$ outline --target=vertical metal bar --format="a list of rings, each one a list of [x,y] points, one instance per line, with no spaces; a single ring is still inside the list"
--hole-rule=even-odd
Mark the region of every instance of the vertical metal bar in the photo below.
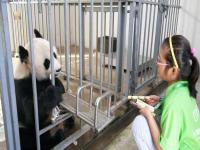
[[[113,24],[112,33],[111,37],[112,35],[111,45],[111,49],[112,53],[110,54],[112,54],[111,59],[111,69],[113,65],[113,50],[114,52],[113,45],[114,35],[114,31],[115,23],[114,25],[115,19],[114,13],[115,15],[114,11],[112,17],[113,15],[113,21],[112,19]],[[112,73],[113,75],[113,68],[111,71],[111,85],[112,83],[113,77]]]
[[[25,41],[24,28],[22,25],[23,17],[23,11],[22,6],[25,4],[21,4],[20,6],[21,14],[20,24],[20,28],[21,32],[20,31],[22,40],[21,42],[23,42],[21,44],[25,45],[26,42]]]
[[[102,96],[102,91],[103,77],[103,27],[104,23],[103,20],[104,22],[103,18],[104,6],[104,0],[102,0],[101,3],[101,30],[100,45],[100,93]]]
[[[165,20],[165,16],[163,11],[162,18],[161,31],[161,35],[160,42],[163,40],[164,36],[164,32]]]
[[[76,18],[77,14],[76,13],[76,4],[74,3],[75,17],[75,28],[74,26],[75,32],[75,75],[76,77],[78,73],[77,72],[77,68],[78,70],[77,65],[77,29],[76,31],[77,27],[76,24],[77,26]]]
[[[5,134],[7,140],[6,141],[7,149],[15,150],[14,134],[12,128],[13,130],[12,123],[12,118],[11,113],[7,113],[11,111],[9,99],[9,95],[8,90],[6,68],[4,63],[5,61],[5,57],[1,57],[4,56],[3,52],[4,48],[2,46],[3,41],[2,40],[2,32],[0,32],[0,56],[1,54],[0,61],[0,74],[1,96],[1,100],[3,115],[4,122]]]
[[[60,37],[59,38],[59,49],[60,55],[59,53],[61,65],[62,66],[62,59],[61,54],[62,56],[61,42],[62,33],[61,32],[61,17],[60,8],[60,4],[58,4],[59,8],[59,33]],[[62,68],[63,67],[61,67],[61,68]]]
[[[53,35],[52,24],[52,20],[51,15],[52,17],[51,2],[53,1],[49,0],[48,1],[48,23],[49,27],[48,29],[50,30],[48,31],[49,33],[50,50],[50,56],[51,62],[50,60],[51,64],[51,81],[53,85],[55,85],[55,81],[54,66],[54,62],[53,51],[52,47],[53,49],[52,40]]]
[[[89,25],[90,29],[90,35],[89,48],[90,46],[89,51],[90,49],[89,58],[89,72],[90,76],[89,74],[90,78],[90,81],[93,82],[93,16],[94,8],[93,10],[94,5],[93,7],[94,3],[93,5],[93,0],[91,0],[90,15],[90,27]]]
[[[82,16],[83,18],[82,11],[82,4],[81,0],[78,1],[79,9],[79,68],[80,72],[79,70],[80,75],[79,80],[80,78],[80,86],[84,85],[83,84],[83,35],[82,30],[83,24],[82,20],[83,22],[82,18],[83,20]]]
[[[23,22],[25,22],[25,25],[23,25],[23,31],[24,35],[23,33],[24,37],[24,44],[23,42],[24,46],[28,40],[27,39],[27,34],[26,21],[26,14],[25,16],[26,13],[25,8],[25,4],[23,4],[23,10],[22,8],[23,14]]]
[[[147,70],[149,67],[149,62],[148,64],[149,57],[148,59],[149,53],[149,46],[150,32],[150,27],[152,26],[150,26],[152,19],[152,5],[150,5],[149,18],[149,23],[147,35],[147,48],[146,53],[147,51],[146,55],[145,66],[145,70],[144,81],[146,81],[147,74]]]
[[[174,35],[175,33],[175,24],[176,20],[177,8],[173,8],[174,11],[173,16],[173,22],[172,31]],[[177,6],[177,2],[176,0],[176,4]]]
[[[18,39],[17,36],[18,35],[17,30],[17,23],[14,18],[16,17],[13,18],[14,26],[14,35],[15,43],[16,47],[15,47],[17,51],[17,45],[19,45],[18,41],[16,40]],[[13,12],[12,12],[14,16],[14,12],[16,11],[15,4],[11,4],[14,6],[12,6],[13,10]]]
[[[138,9],[137,13],[136,11],[135,24],[134,29],[133,46],[132,61],[132,65],[133,71],[131,73],[132,87],[130,93],[131,91],[131,94],[135,93],[138,85],[138,73],[139,63],[140,47],[141,38],[142,24],[142,19],[143,9],[142,2],[136,2],[136,6]]]
[[[33,11],[34,17],[34,28],[38,28],[35,26],[37,25],[36,20],[36,12],[35,14],[36,10],[35,12],[35,5],[37,4],[32,3],[32,4],[34,7],[34,9],[33,10],[31,9]]]
[[[135,48],[133,48],[135,53],[133,57],[134,59],[135,57],[135,62],[133,61],[135,64],[133,64],[133,65],[135,69],[134,74],[134,78],[135,86],[137,86],[138,74],[137,76],[138,72],[138,71],[141,60],[140,52],[141,48],[141,44],[142,40],[141,38],[142,32],[142,25],[143,21],[142,18],[143,14],[143,10],[144,4],[142,4],[143,3],[139,2],[137,4],[136,2],[136,7],[138,7],[138,12],[136,14],[135,23],[136,21],[135,26],[136,33],[134,34],[134,40],[135,40],[134,43],[136,43],[132,46]],[[137,41],[135,38],[139,39]],[[138,35],[139,38],[137,38],[137,35]]]
[[[123,8],[122,3],[120,0],[118,3],[118,26],[117,33],[118,31],[117,36],[117,54],[116,65],[115,63],[116,67],[116,83],[115,92],[117,93],[121,92],[121,80],[122,64],[122,56],[123,58],[122,48],[123,44],[122,46],[121,41],[124,37],[123,36],[123,27],[124,27],[122,23],[124,23],[124,13],[125,13]]]
[[[103,71],[102,69],[103,73],[103,82],[105,79],[105,63],[106,49],[106,10],[104,13],[104,27],[103,40]]]
[[[0,22],[3,22],[3,24],[0,23],[0,30],[2,34],[0,34],[0,51],[1,55],[0,64],[1,64],[0,68],[1,72],[0,76],[1,80],[1,85],[3,85],[1,88],[3,92],[2,91],[2,102],[3,106],[4,116],[5,129],[7,133],[7,140],[8,148],[12,148],[12,142],[15,150],[20,150],[19,130],[18,119],[17,111],[16,106],[16,99],[14,83],[13,74],[12,62],[12,58],[10,42],[9,28],[8,19],[8,14],[7,3],[8,2],[4,1],[0,3]],[[2,40],[2,35],[4,32],[4,40]],[[10,116],[6,115],[9,111],[10,112]],[[6,73],[6,67],[7,69],[7,76]],[[3,49],[3,47],[4,43],[5,45]],[[3,55],[3,51],[4,49],[4,53]],[[3,99],[4,96],[5,99]]]
[[[10,6],[10,8],[11,12],[10,12],[12,23],[12,38],[13,44],[13,48],[15,51],[16,54],[17,47],[16,49],[15,40],[15,34],[14,29],[15,31],[14,27],[14,23],[13,12],[13,4],[8,5]]]
[[[146,17],[145,22],[144,29],[145,31],[144,30],[143,43],[143,47],[142,58],[141,71],[140,69],[141,74],[140,78],[140,82],[142,85],[143,76],[145,76],[145,71],[144,70],[146,69],[145,66],[144,58],[145,60],[144,56],[145,58],[144,54],[145,56],[145,51],[147,51],[146,48],[146,41],[147,35],[146,37],[147,33],[147,28],[145,28],[145,27],[147,24],[148,8],[148,4],[146,4],[146,10],[145,19]]]
[[[152,39],[151,44],[151,46],[150,57],[151,62],[153,58],[152,59],[152,54],[155,48],[153,46],[153,42],[156,42],[153,40],[155,37],[155,31],[156,27],[154,26],[155,22],[156,6],[155,8],[155,5],[153,10],[154,10],[153,20],[152,25],[153,29],[152,30],[152,34],[151,41]],[[150,74],[151,76],[152,72],[152,69],[151,69]],[[151,67],[154,65],[155,64],[151,64]],[[162,24],[164,24],[163,21]],[[162,29],[161,33],[163,31]]]
[[[20,35],[20,31],[18,30],[20,30],[19,23],[19,18],[16,19],[17,31],[17,43],[18,41],[17,45],[20,45],[22,40]],[[19,13],[18,10],[19,12],[18,7],[18,6],[19,5],[15,4],[16,8],[16,12]]]
[[[21,40],[21,43],[19,44],[23,44],[23,38],[22,27],[23,29],[22,22],[22,4],[19,5],[19,4],[17,5],[21,6],[19,7],[20,13],[19,25],[20,29],[19,35]]]
[[[174,10],[175,10],[173,6],[171,9],[171,14],[172,16],[171,21],[170,32],[173,36],[174,33],[173,33],[174,19],[175,18],[174,15]]]
[[[133,40],[134,26],[133,28],[134,24],[134,17],[135,13],[134,6],[134,2],[131,2],[130,5],[130,10],[129,21],[128,42],[127,57],[127,69],[126,78],[127,80],[126,85],[127,85],[126,89],[125,96],[129,96],[128,95],[130,91],[131,86],[132,84],[130,79],[129,81],[130,76],[130,72],[133,71],[131,67],[131,58],[133,46]],[[135,61],[134,58],[133,61]]]
[[[159,41],[160,37],[161,30],[162,20],[162,13],[158,6],[157,5],[158,11],[157,17],[156,30],[155,42],[154,49],[155,49],[154,52],[154,57],[153,57],[154,59],[155,61],[158,55],[160,44],[160,39]],[[154,77],[156,77],[156,65],[153,65],[153,69]]]
[[[172,22],[171,21],[172,13],[171,9],[173,8],[170,7],[168,8],[169,14],[168,27],[167,31],[168,35],[167,33],[168,36],[171,34],[170,29]]]
[[[46,17],[45,15],[46,19],[46,23],[47,33],[47,38],[49,41],[49,32],[48,19],[48,15],[47,17],[48,11],[47,10],[48,6],[46,5],[45,4],[46,8],[45,6],[46,13]]]
[[[64,24],[65,28],[64,26],[65,38],[65,69],[67,73],[67,89],[69,92],[70,88],[70,74],[71,76],[70,67],[70,51],[69,53],[70,49],[69,32],[69,7],[68,0],[65,0],[64,11]]]
[[[108,61],[108,83],[110,87],[111,85],[111,70],[112,72],[111,67],[111,60],[112,54],[110,54],[114,51],[111,52],[111,50],[112,44],[111,46],[112,42],[111,44],[112,40],[111,42],[112,34],[113,34],[112,31],[113,31],[112,28],[114,28],[113,23],[113,8],[112,4],[113,6],[113,1],[111,0],[110,3],[110,17],[109,21],[110,19],[109,32],[109,51],[108,49],[109,53],[108,56],[109,54]]]
[[[181,8],[176,8],[177,10],[176,18],[175,25],[175,32],[174,33],[178,32],[177,31],[178,20],[179,14],[179,9]],[[178,5],[180,5],[180,0],[178,0]]]
[[[165,37],[169,34],[166,32],[168,32],[169,18],[170,13],[169,15],[169,9],[167,9],[167,10],[166,14],[167,12],[166,16],[165,29],[164,37],[165,35]]]
[[[83,73],[82,71],[82,76],[84,79],[85,71],[85,15],[83,3],[82,4],[81,11],[82,11],[81,15],[82,14],[81,18],[82,20],[81,19],[82,25],[82,30],[83,28],[82,33],[82,52],[83,50],[82,55],[82,59],[83,57],[82,62],[82,69]]]
[[[53,6],[54,10],[53,8],[54,15],[53,20],[54,18],[54,27],[55,37],[54,35],[55,46],[57,46],[57,39],[56,41],[57,37],[57,29],[56,31],[57,26],[57,22],[56,17],[57,19],[55,8],[56,4],[54,2],[53,4],[54,8]]]
[[[40,6],[39,2],[35,4],[38,5],[37,10],[37,15],[38,23],[38,27],[39,31],[41,31],[40,27],[40,23],[39,12],[39,6],[40,8],[39,4]]]
[[[32,42],[33,42],[32,39],[32,12],[29,10],[33,9],[31,8],[31,4],[30,0],[28,0],[27,3],[27,9],[28,19],[29,33],[30,49],[31,53],[32,71],[32,79],[33,91],[34,107],[34,112],[35,124],[36,136],[37,146],[37,150],[40,150],[40,144],[39,127],[38,109],[37,96],[36,79],[35,63],[35,59],[34,48]]]
[[[126,50],[126,34],[127,20],[127,12],[128,2],[125,3],[125,9],[123,6],[123,18],[122,22],[123,20],[122,31],[122,38],[123,36],[122,41],[121,49],[122,47],[121,51],[122,49],[121,55],[122,53],[121,58],[121,63],[122,67],[121,72],[121,80],[122,84],[121,86],[121,90],[123,90],[122,88],[125,82],[124,79],[125,79],[123,75],[124,73],[124,66],[125,68],[124,62],[124,58],[125,54],[124,53]]]
[[[75,76],[77,77],[78,76],[77,69],[77,38],[76,37],[77,33],[76,30],[77,32],[76,27],[77,27],[76,18],[76,5],[74,2],[74,10],[73,8],[75,17],[74,24],[75,22],[74,31],[74,38],[75,44],[73,48],[75,49],[72,51],[75,51]],[[70,39],[71,37],[71,31],[70,33]],[[70,8],[69,6],[69,10],[70,12]],[[70,24],[70,28],[71,30],[71,26]]]
[[[99,50],[97,46],[96,53],[96,80],[98,77],[98,52]],[[96,17],[97,15],[96,19],[97,17],[96,28],[96,45],[98,45],[98,31],[99,33],[98,28],[98,12],[96,12]]]
[[[43,35],[45,33],[44,28],[44,10],[43,12],[44,9],[42,4],[41,3],[42,10],[41,8],[42,18],[42,31]],[[45,36],[46,35],[44,35],[44,36]],[[47,37],[46,36],[46,38],[47,38]]]
[[[41,13],[42,13],[42,0],[38,0],[38,12]]]
[[[26,35],[26,40],[28,41],[29,40],[28,37],[28,17],[26,9],[27,11],[27,6],[28,5],[24,4],[24,9],[25,15],[25,19],[26,25],[25,23]]]

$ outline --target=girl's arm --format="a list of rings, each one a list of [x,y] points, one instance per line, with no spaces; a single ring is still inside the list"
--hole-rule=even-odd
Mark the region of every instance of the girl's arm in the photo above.
[[[152,138],[153,141],[155,146],[156,150],[162,150],[162,149],[159,143],[160,133],[159,127],[158,127],[156,122],[151,112],[146,108],[142,108],[141,107],[140,112],[147,120],[150,130]]]

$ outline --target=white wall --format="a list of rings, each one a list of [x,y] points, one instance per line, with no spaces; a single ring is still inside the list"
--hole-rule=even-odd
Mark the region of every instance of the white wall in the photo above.
[[[182,34],[183,35],[190,41],[191,45],[192,48],[193,46],[196,50],[195,56],[200,60],[200,0],[181,0],[181,5],[182,7],[180,11],[179,21],[178,28],[178,34]]]

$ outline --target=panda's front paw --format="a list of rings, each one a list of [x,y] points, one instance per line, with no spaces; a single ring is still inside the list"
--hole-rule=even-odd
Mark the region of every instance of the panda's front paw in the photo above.
[[[51,85],[47,87],[46,92],[46,96],[51,99],[54,98],[55,98],[55,87],[52,85]]]
[[[46,98],[47,98],[50,103],[51,101],[51,104],[56,106],[57,105],[62,101],[62,95],[59,89],[59,88],[56,87],[52,85],[51,85],[47,87],[46,92]]]

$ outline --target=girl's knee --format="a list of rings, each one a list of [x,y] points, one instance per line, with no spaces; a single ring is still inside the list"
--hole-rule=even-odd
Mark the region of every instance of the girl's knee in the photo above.
[[[143,126],[147,126],[148,124],[144,116],[142,115],[138,115],[138,117],[137,115],[132,123],[132,131],[133,135],[138,134],[136,133],[140,132],[141,129],[145,127]]]

